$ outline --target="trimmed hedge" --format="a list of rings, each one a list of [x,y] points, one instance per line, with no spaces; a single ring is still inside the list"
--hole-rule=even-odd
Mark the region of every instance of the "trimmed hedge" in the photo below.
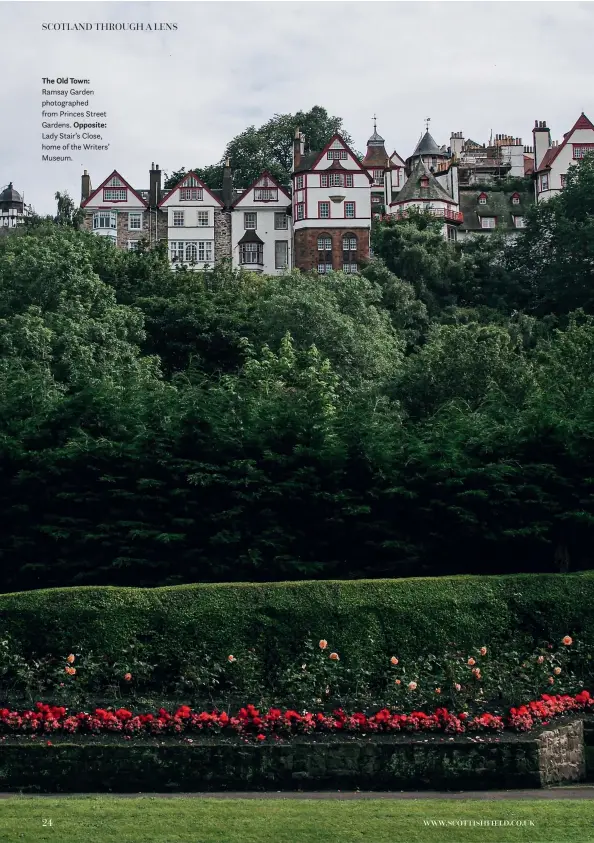
[[[543,640],[559,641],[567,633],[594,647],[594,572],[572,574],[484,576],[256,584],[205,584],[147,589],[96,587],[44,590],[0,595],[0,639],[7,633],[20,643],[24,654],[67,653],[76,646],[112,656],[135,640],[147,644],[161,659],[190,646],[206,645],[213,653],[226,654],[255,647],[270,663],[293,657],[306,637],[327,638],[332,648],[345,653],[354,661],[384,660],[388,652],[410,657],[429,652],[441,653],[450,641],[463,646],[495,645],[516,650]]]

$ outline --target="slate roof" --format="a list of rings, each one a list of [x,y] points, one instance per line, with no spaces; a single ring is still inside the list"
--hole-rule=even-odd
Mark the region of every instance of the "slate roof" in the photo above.
[[[570,137],[576,129],[589,129],[594,130],[594,126],[586,115],[582,112],[580,116],[570,131],[564,134],[564,139],[562,143],[548,149],[545,154],[541,162],[535,172],[539,172],[546,169],[549,169],[561,150],[565,147]]]
[[[422,160],[419,160],[413,169],[409,177],[399,192],[395,201],[399,203],[421,199],[428,199],[447,202],[451,204],[455,204],[451,195],[441,186]],[[427,188],[422,188],[420,182],[422,177],[428,177],[429,182]]]
[[[438,146],[428,130],[418,143],[411,157],[414,157],[418,155],[430,155],[448,157],[449,153],[445,152],[444,149]]]
[[[463,216],[463,222],[460,227],[460,231],[493,231],[493,229],[482,229],[480,219],[484,216],[497,218],[497,229],[507,231],[518,231],[513,222],[513,216],[525,216],[528,210],[534,203],[534,195],[531,190],[523,191],[495,191],[461,188],[459,194],[459,206]],[[518,192],[521,202],[517,205],[512,204],[512,196]],[[483,205],[478,205],[478,198],[485,193],[488,201]]]
[[[300,164],[296,167],[294,172],[306,171],[312,169],[313,165],[320,153],[318,152],[310,152],[301,156]]]
[[[14,189],[12,181],[0,194],[0,202],[15,202],[17,203],[22,202],[22,198],[20,194]]]
[[[238,244],[242,244],[252,242],[263,244],[263,242],[257,234],[255,229],[247,229],[241,239],[238,242]]]

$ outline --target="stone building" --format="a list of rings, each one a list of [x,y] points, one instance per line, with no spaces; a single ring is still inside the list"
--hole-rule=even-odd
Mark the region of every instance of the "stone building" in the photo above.
[[[573,127],[563,135],[563,141],[551,141],[551,132],[544,121],[535,121],[535,126],[533,130],[535,155],[534,162],[534,181],[536,201],[541,202],[547,200],[561,191],[564,187],[568,168],[573,165],[578,165],[587,154],[594,153],[594,126],[586,115],[582,112]]]

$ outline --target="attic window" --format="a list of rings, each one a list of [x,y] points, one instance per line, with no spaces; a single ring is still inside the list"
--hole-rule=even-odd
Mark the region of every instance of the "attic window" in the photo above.
[[[254,191],[254,201],[260,201],[264,202],[271,201],[278,201],[278,189],[272,188],[256,188]]]
[[[487,196],[485,193],[481,193],[478,198],[478,204],[482,205],[486,205],[487,203]]]
[[[342,159],[342,160],[347,159],[347,151],[344,149],[330,149],[327,153],[327,159],[331,160]]]
[[[520,203],[520,197],[518,193],[514,193],[512,196],[512,204],[515,205],[519,205]]]
[[[423,176],[420,180],[420,187],[423,188],[428,188],[429,186],[429,179],[427,176]]]

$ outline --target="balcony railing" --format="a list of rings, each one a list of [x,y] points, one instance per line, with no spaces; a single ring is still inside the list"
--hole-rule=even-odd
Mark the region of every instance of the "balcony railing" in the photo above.
[[[463,213],[445,208],[428,208],[421,210],[417,208],[412,208],[408,209],[399,209],[393,214],[387,215],[383,215],[382,219],[388,219],[395,216],[398,219],[403,219],[412,214],[426,214],[456,223],[462,223],[464,219]]]

